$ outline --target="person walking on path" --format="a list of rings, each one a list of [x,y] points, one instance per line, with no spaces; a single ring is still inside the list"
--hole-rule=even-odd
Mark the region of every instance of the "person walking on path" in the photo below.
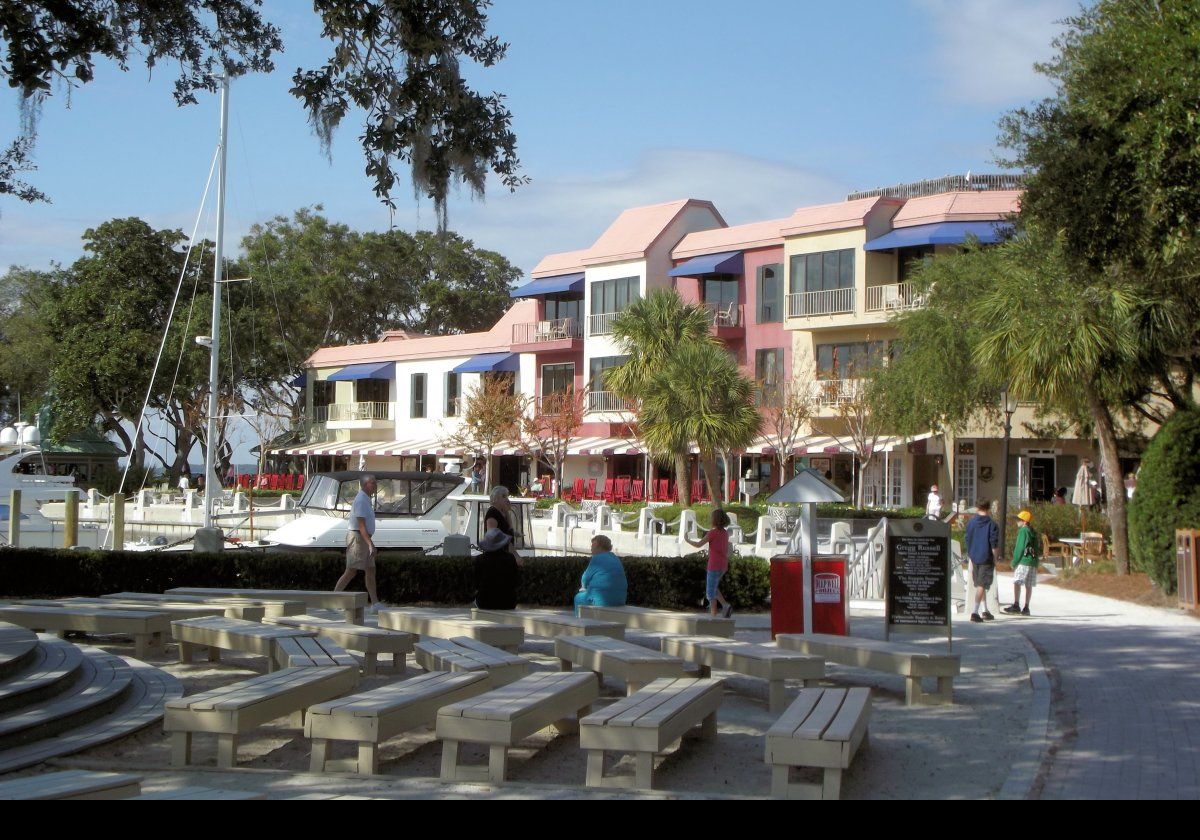
[[[726,600],[719,590],[719,583],[728,568],[729,544],[729,536],[726,529],[730,523],[728,516],[720,507],[712,511],[712,526],[699,541],[695,541],[685,536],[686,541],[693,546],[699,548],[707,545],[709,550],[706,579],[706,595],[712,616],[717,617],[719,607],[723,607],[724,618],[731,618],[733,610],[732,604]]]
[[[611,540],[606,535],[596,535],[591,542],[592,557],[582,576],[580,590],[574,598],[575,610],[577,617],[581,605],[620,607],[626,605],[627,593],[627,579],[620,559],[613,553]]]
[[[995,565],[1000,553],[998,524],[990,517],[991,506],[989,501],[981,500],[977,506],[977,515],[967,522],[965,537],[967,552],[971,564],[972,580],[975,587],[974,605],[970,620],[976,623],[993,620],[995,616],[986,609],[986,593],[994,581]]]
[[[1032,513],[1027,510],[1021,510],[1017,516],[1019,524],[1012,562],[1014,577],[1014,595],[1013,604],[1003,609],[1006,614],[1020,614],[1026,616],[1030,616],[1030,602],[1032,590],[1036,584],[1037,572],[1040,561],[1040,537],[1032,525]],[[1025,590],[1024,608],[1020,606],[1020,593],[1023,585]]]
[[[926,510],[925,511],[926,518],[931,519],[940,520],[941,516],[942,501],[938,487],[935,483],[931,488],[927,498]]]
[[[373,497],[377,489],[377,481],[374,475],[367,474],[360,477],[360,489],[353,502],[348,520],[346,544],[346,569],[335,585],[335,591],[343,591],[355,578],[360,570],[365,574],[365,584],[371,603],[369,608],[373,611],[378,608],[379,602],[376,585],[376,563],[377,551],[373,538],[376,524]]]

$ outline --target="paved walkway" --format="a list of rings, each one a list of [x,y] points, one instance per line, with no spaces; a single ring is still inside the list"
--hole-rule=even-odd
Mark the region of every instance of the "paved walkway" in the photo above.
[[[1031,618],[1015,619],[1001,616],[997,623],[1017,628],[1036,646],[1050,674],[1054,690],[1050,727],[1051,748],[1032,793],[1044,799],[1200,799],[1200,621],[1185,615],[1043,585],[1034,590]],[[1004,577],[1000,589],[1002,601],[1007,602],[1012,594],[1010,581]]]

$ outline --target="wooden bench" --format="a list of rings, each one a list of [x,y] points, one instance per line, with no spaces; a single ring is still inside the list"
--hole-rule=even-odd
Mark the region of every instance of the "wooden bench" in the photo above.
[[[439,708],[482,694],[491,688],[487,675],[481,672],[455,673],[437,671],[366,692],[311,706],[306,712],[305,735],[312,739],[311,772],[316,773],[343,769],[364,776],[378,773],[378,746],[392,737],[424,725],[434,728]],[[331,741],[357,741],[357,758],[340,760],[330,758]]]
[[[427,610],[403,608],[379,610],[378,621],[380,627],[412,633],[424,638],[450,639],[457,637],[468,637],[515,654],[524,640],[524,629],[475,619],[465,614],[450,614]]]
[[[870,688],[857,687],[848,689],[820,688],[802,690],[794,702],[766,734],[765,762],[772,766],[772,797],[798,799],[840,799],[841,773],[849,767],[860,746],[867,744],[871,702]],[[822,785],[793,783],[790,777],[792,767],[814,767],[825,769]]]
[[[735,631],[735,620],[712,616],[630,606],[608,607],[583,605],[578,608],[582,617],[622,623],[628,629],[694,636],[699,635],[716,637],[733,638]]]
[[[226,617],[260,622],[264,617],[300,614],[304,612],[305,605],[297,601],[280,601],[215,597],[211,598],[200,596],[176,594],[168,595],[155,593],[119,592],[101,596],[105,600],[119,602],[157,604],[191,604],[203,606],[213,605],[222,608]]]
[[[271,618],[269,623],[314,631],[344,648],[363,654],[363,674],[370,676],[376,674],[378,656],[382,653],[391,654],[393,673],[401,675],[405,672],[407,654],[413,651],[416,638],[410,633],[363,625],[357,625],[306,615]]]
[[[418,664],[428,672],[442,671],[483,673],[487,679],[489,688],[497,688],[525,677],[528,673],[530,663],[518,655],[491,646],[467,637],[457,637],[449,640],[435,639],[425,639],[415,645],[415,657]]]
[[[953,680],[960,672],[960,658],[957,654],[941,653],[920,647],[864,638],[817,634],[781,634],[775,639],[780,648],[811,654],[839,664],[901,675],[906,679],[906,705],[933,705],[953,703]],[[924,693],[921,683],[923,677],[937,678],[937,691]]]
[[[315,631],[259,623],[219,617],[183,620],[172,622],[173,634],[179,645],[179,662],[185,664],[191,663],[196,647],[208,647],[209,662],[220,662],[220,650],[247,653],[267,657],[269,670],[275,669],[274,648],[276,639],[299,637],[316,637]]]
[[[151,800],[221,801],[254,800],[267,800],[267,795],[261,792],[224,790],[194,786],[190,786],[169,790],[147,793],[132,797],[130,801]]]
[[[333,667],[287,669],[255,677],[195,695],[168,701],[165,708],[164,729],[172,738],[171,766],[181,767],[191,763],[193,734],[199,732],[216,734],[218,743],[217,765],[222,768],[233,768],[236,764],[238,737],[267,722],[293,714],[302,719],[304,708],[345,695],[354,689],[358,680],[358,668]],[[296,728],[303,728],[303,719],[296,721]]]
[[[31,776],[0,783],[0,801],[29,800],[100,800],[123,799],[138,795],[143,777],[126,774],[72,770]]]
[[[169,617],[165,613],[149,611],[132,611],[86,607],[11,606],[0,609],[0,620],[42,632],[56,632],[60,637],[69,632],[119,635],[132,637],[135,645],[135,656],[140,659],[163,652],[164,640],[170,629]]]
[[[709,677],[713,669],[728,671],[769,681],[769,711],[780,712],[786,707],[786,680],[798,680],[809,686],[824,677],[825,663],[822,658],[768,646],[714,637],[667,637],[661,640],[661,651],[699,665],[701,677]]]
[[[140,612],[152,612],[165,614],[170,621],[190,618],[219,616],[223,615],[223,611],[218,607],[202,605],[187,605],[163,603],[155,604],[132,602],[119,602],[103,599],[81,598],[60,599],[62,600],[38,599],[22,600],[16,603],[23,606],[47,606],[73,608],[79,607]]]
[[[360,666],[356,659],[331,640],[318,637],[286,637],[275,640],[273,654],[275,665],[279,668],[318,667],[350,667],[357,670]]]
[[[301,602],[310,608],[337,610],[343,611],[346,623],[363,624],[364,611],[368,604],[368,595],[364,592],[344,592],[300,590],[199,588],[181,587],[167,590],[167,594],[197,595],[207,597],[224,597],[297,601]]]
[[[723,699],[723,680],[667,677],[655,680],[640,690],[610,706],[580,719],[580,746],[587,751],[586,786],[630,786],[647,790],[653,788],[654,758],[695,727],[700,726],[699,736],[706,739],[715,738],[717,733],[717,711]],[[615,779],[603,775],[605,751],[634,753],[635,757],[635,773],[633,778]]]
[[[526,610],[521,611],[485,610],[475,608],[470,612],[474,618],[512,626],[522,627],[526,634],[552,639],[564,635],[582,635],[605,636],[617,639],[624,639],[624,625],[614,622],[583,618],[557,612]]]
[[[542,672],[527,677],[469,700],[442,707],[437,716],[436,735],[443,743],[441,778],[446,781],[457,780],[503,782],[507,774],[507,749],[552,724],[561,732],[576,731],[578,722],[568,720],[571,715],[584,716],[599,696],[598,681],[593,674]],[[459,745],[464,742],[489,744],[489,760],[487,768],[464,766],[459,763]]]
[[[654,680],[661,678],[679,678],[684,676],[684,664],[681,659],[625,641],[603,636],[561,636],[555,640],[554,647],[555,656],[560,660],[562,671],[569,671],[574,665],[596,673],[622,680],[626,683],[628,694],[632,694]]]

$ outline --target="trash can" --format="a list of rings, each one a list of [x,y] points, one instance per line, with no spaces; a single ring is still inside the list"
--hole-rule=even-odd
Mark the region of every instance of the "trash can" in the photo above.
[[[802,555],[777,555],[771,559],[770,581],[771,585],[771,630],[772,638],[781,633],[803,633],[806,603],[812,602],[812,627],[814,634],[849,635],[849,607],[846,580],[846,570],[848,559],[845,555],[820,555],[812,559],[813,590],[811,600],[804,595],[804,561]]]
[[[1200,608],[1200,530],[1178,529],[1176,533],[1177,581],[1177,589],[1180,607],[1194,610]]]
[[[803,557],[798,555],[776,555],[770,559],[771,613],[771,636],[773,640],[780,633],[791,634],[804,632],[804,605],[803,594],[804,588]]]

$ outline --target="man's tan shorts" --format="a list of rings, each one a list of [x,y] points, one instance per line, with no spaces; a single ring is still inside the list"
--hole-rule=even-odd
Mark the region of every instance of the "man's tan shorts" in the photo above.
[[[355,529],[347,532],[346,569],[350,570],[365,571],[374,569],[376,553],[367,543]]]

